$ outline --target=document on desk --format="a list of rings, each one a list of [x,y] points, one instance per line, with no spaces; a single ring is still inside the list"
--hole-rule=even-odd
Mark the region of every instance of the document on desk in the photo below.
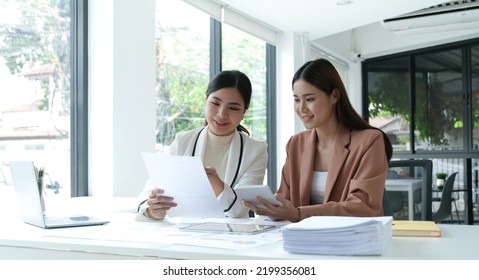
[[[153,243],[157,246],[169,246],[173,243],[176,243],[188,239],[200,237],[209,234],[205,233],[189,232],[181,231],[173,227],[160,227],[154,225],[158,223],[149,223],[150,225],[142,227],[134,226],[122,226],[110,225],[107,227],[79,227],[73,228],[57,229],[54,231],[47,231],[43,236],[48,237],[80,239],[95,241],[109,241]]]
[[[215,248],[233,250],[241,250],[259,246],[270,243],[277,242],[281,240],[281,233],[278,231],[255,235],[241,235],[221,234],[217,234],[205,235],[193,238],[180,240],[174,244],[183,245],[211,248]]]
[[[160,188],[165,191],[164,195],[173,197],[178,206],[171,208],[168,212],[168,216],[173,217],[213,218],[218,217],[224,217],[224,210],[219,203],[210,184],[200,158],[188,156],[177,156],[152,153],[142,153],[143,158],[149,175],[155,188]]]
[[[216,218],[203,219],[198,223],[224,223],[222,224],[233,223],[239,225],[244,225],[251,226],[263,224],[263,225],[267,224],[275,227],[274,229],[250,235],[223,233],[213,233],[211,232],[207,235],[203,235],[187,239],[186,238],[176,241],[175,244],[184,245],[233,250],[240,250],[280,241],[282,238],[280,227],[290,222],[280,222],[266,221],[265,217],[261,216],[253,219],[225,218],[220,219]]]
[[[294,253],[310,254],[331,255],[381,255],[392,239],[392,217],[357,217],[335,216],[314,216],[302,220],[302,221],[284,226],[282,231],[283,237],[283,246],[285,250]]]

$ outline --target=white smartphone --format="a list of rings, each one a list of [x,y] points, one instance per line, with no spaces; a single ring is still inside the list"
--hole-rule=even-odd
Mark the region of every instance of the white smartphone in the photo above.
[[[239,198],[243,200],[248,201],[252,203],[258,207],[265,207],[261,202],[256,199],[256,196],[259,196],[266,200],[272,204],[277,206],[281,204],[275,199],[274,195],[271,190],[271,188],[267,185],[237,185],[234,189]]]

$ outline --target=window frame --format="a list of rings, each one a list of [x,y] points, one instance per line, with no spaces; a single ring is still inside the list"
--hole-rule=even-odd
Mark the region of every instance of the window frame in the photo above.
[[[71,0],[71,97],[71,114],[70,118],[71,148],[71,197],[84,196],[88,196],[89,189],[88,184],[88,85],[88,0]]]
[[[379,57],[368,59],[362,62],[361,66],[362,70],[362,101],[363,115],[367,121],[369,117],[368,67],[370,64],[400,57],[409,57],[409,77],[410,81],[409,90],[409,103],[411,119],[409,124],[410,134],[410,149],[407,151],[394,152],[393,159],[443,159],[455,158],[462,159],[464,168],[463,183],[467,188],[466,195],[466,202],[467,207],[465,215],[465,221],[469,224],[473,224],[473,214],[472,187],[474,183],[472,176],[472,159],[479,158],[479,150],[473,148],[472,129],[472,112],[471,99],[472,94],[471,83],[471,61],[470,56],[472,47],[479,45],[479,40],[478,38],[421,49]],[[464,120],[463,133],[463,149],[459,151],[433,151],[415,150],[414,132],[415,124],[415,120],[414,113],[416,109],[415,96],[415,56],[449,50],[460,49],[462,53],[463,93],[463,108],[462,106]]]
[[[266,81],[266,87],[267,109],[266,115],[267,121],[267,129],[268,155],[268,165],[267,163],[268,173],[267,182],[275,192],[280,183],[276,181],[278,172],[276,163],[278,159],[276,151],[277,151],[277,134],[275,129],[277,124],[276,119],[277,110],[276,89],[276,46],[266,43]]]
[[[409,158],[413,155],[416,157],[439,157],[444,158],[465,157],[478,157],[479,149],[473,149],[472,142],[471,128],[472,124],[471,120],[472,114],[470,106],[471,90],[470,84],[471,80],[470,72],[471,68],[469,56],[471,47],[479,44],[479,39],[473,39],[464,41],[401,53],[368,59],[362,62],[362,106],[363,110],[362,114],[365,119],[369,120],[369,115],[368,70],[369,65],[378,62],[403,57],[409,57],[410,62],[409,69],[409,78],[410,82],[409,87],[409,101],[411,121],[409,122],[410,130],[410,149],[406,151],[395,152],[394,156],[398,158]],[[448,151],[444,150],[440,151],[433,151],[415,150],[414,127],[415,118],[414,113],[416,109],[415,98],[415,60],[416,56],[443,51],[451,50],[453,49],[461,49],[463,57],[462,56],[463,64],[462,68],[464,84],[463,89],[464,98],[467,98],[467,102],[464,102],[462,108],[464,116],[463,137],[464,137],[463,150],[458,150]]]

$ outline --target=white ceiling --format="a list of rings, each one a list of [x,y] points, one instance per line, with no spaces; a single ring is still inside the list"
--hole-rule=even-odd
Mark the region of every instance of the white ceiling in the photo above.
[[[338,5],[339,0],[214,0],[239,11],[253,18],[282,31],[287,32],[293,32],[307,35],[312,40],[317,39],[380,21],[384,19],[395,17],[404,14],[450,1],[441,0],[348,0],[353,3],[346,5]]]

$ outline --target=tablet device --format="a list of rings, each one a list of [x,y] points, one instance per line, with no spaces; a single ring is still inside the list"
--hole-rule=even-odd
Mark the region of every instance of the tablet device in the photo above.
[[[255,206],[264,208],[264,205],[256,199],[256,196],[259,196],[268,201],[272,204],[277,206],[281,204],[275,199],[275,198],[273,193],[268,185],[237,185],[234,189],[239,198],[243,200],[248,201],[254,204]]]
[[[220,233],[243,234],[254,234],[258,233],[277,228],[278,227],[273,225],[251,224],[228,223],[204,222],[206,223],[202,223],[194,224],[181,228],[182,230],[193,231],[209,232]]]

